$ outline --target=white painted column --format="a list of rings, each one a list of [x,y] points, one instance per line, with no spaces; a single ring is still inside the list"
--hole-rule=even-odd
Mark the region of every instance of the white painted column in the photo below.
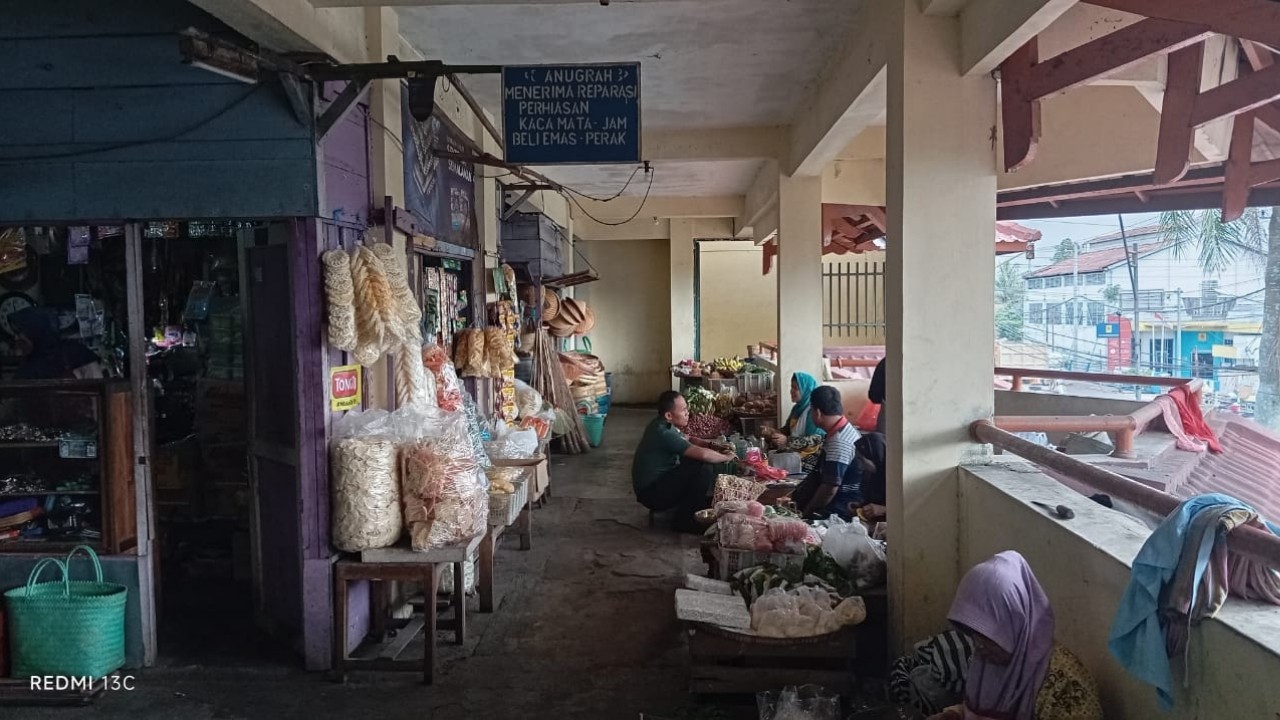
[[[801,371],[812,374],[821,381],[823,364],[822,299],[822,177],[795,177],[779,175],[777,284],[778,330],[779,358],[776,385],[779,389],[779,422],[789,413],[792,405],[788,391],[790,379],[794,372]]]
[[[684,359],[693,357],[695,348],[694,271],[694,255],[695,249],[692,219],[671,219],[670,224],[669,257],[670,261],[671,364],[675,364]],[[673,376],[672,384],[673,390],[679,386]]]
[[[967,438],[969,422],[993,414],[993,254],[996,184],[994,148],[995,82],[987,76],[961,77],[958,19],[922,16],[915,2],[900,2],[890,33],[887,141],[888,243],[886,297],[888,313],[887,390],[888,431],[889,577],[892,640],[900,650],[923,637],[945,629],[945,617],[959,579],[958,464],[981,449]]]

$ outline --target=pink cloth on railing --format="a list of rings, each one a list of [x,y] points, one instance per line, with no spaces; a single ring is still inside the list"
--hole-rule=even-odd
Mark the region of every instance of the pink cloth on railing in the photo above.
[[[1207,443],[1191,436],[1185,431],[1177,404],[1169,395],[1162,394],[1155,399],[1162,411],[1164,421],[1169,431],[1175,438],[1176,447],[1181,450],[1198,453],[1204,453],[1208,448]]]
[[[1205,442],[1212,453],[1222,453],[1223,449],[1215,433],[1207,424],[1200,408],[1199,399],[1186,385],[1171,389],[1167,394],[1177,405],[1184,432],[1192,437]]]

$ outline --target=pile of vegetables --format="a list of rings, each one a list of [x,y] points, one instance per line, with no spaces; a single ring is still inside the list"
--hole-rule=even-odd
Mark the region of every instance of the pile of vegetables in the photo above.
[[[685,398],[691,414],[696,415],[708,415],[714,412],[717,399],[717,394],[703,387],[690,387],[685,392]]]
[[[748,395],[739,396],[735,401],[735,411],[741,415],[752,417],[775,415],[777,411],[777,396],[771,393]]]
[[[713,414],[691,414],[689,422],[685,429],[686,434],[692,437],[709,440],[714,439],[732,432],[733,428],[725,419]]]
[[[854,584],[848,572],[818,546],[810,546],[802,565],[780,568],[770,563],[742,570],[733,576],[731,583],[733,587],[750,605],[768,590],[774,588],[790,589],[801,586],[812,586],[832,593],[837,603],[840,598],[855,596],[856,592]]]

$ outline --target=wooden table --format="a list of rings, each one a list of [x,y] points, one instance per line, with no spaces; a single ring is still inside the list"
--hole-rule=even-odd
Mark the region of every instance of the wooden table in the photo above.
[[[466,625],[464,563],[474,556],[485,539],[482,535],[464,543],[425,552],[416,552],[406,547],[395,547],[361,552],[360,560],[340,560],[334,566],[334,610],[333,671],[338,681],[345,681],[347,673],[354,670],[389,671],[422,671],[425,684],[432,684],[435,662],[435,646],[438,621],[435,597],[442,565],[454,562],[454,590],[451,600],[453,608],[452,627],[457,645],[465,643]],[[422,617],[413,619],[397,632],[395,639],[374,658],[352,658],[348,656],[348,583],[366,580],[377,586],[374,595],[383,597],[386,582],[422,582],[425,599]],[[398,658],[419,633],[424,634],[424,653],[422,663]],[[385,602],[374,602],[371,621],[376,633],[386,626]]]
[[[494,606],[493,588],[494,582],[494,559],[495,553],[508,526],[499,523],[490,525],[479,549],[479,575],[477,579],[480,612],[485,613],[493,612]],[[532,498],[526,494],[526,501],[515,523],[509,527],[515,528],[520,537],[520,550],[530,550],[532,545]]]

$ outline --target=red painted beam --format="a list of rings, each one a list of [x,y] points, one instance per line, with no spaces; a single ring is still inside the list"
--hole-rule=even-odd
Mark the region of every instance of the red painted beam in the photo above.
[[[1246,112],[1280,99],[1280,65],[1272,65],[1201,93],[1195,99],[1191,117],[1192,126],[1198,126],[1222,118]]]
[[[1240,43],[1243,51],[1250,65],[1253,70],[1261,70],[1272,65],[1273,61],[1273,54],[1269,49],[1248,40],[1241,40]]]
[[[868,206],[866,210],[866,215],[876,226],[881,233],[887,232],[887,218],[884,208],[873,206]]]
[[[1154,173],[1154,180],[1157,185],[1166,185],[1181,179],[1188,170],[1190,153],[1192,149],[1194,126],[1191,120],[1199,89],[1204,48],[1204,42],[1172,52],[1168,57],[1166,88],[1163,99]]]
[[[1250,183],[1251,187],[1265,184],[1280,181],[1280,159],[1274,160],[1264,161],[1252,164],[1250,170]]]
[[[1207,26],[1160,19],[1145,19],[1034,65],[1026,86],[1029,100],[1041,99],[1070,89],[1102,75],[1122,69],[1156,55],[1171,52],[1206,39],[1212,32]]]
[[[1254,116],[1251,111],[1235,115],[1227,160],[1224,169],[1222,223],[1231,222],[1241,217],[1248,205],[1249,191],[1252,185],[1251,170],[1251,156],[1254,133]]]
[[[1030,95],[1029,88],[1033,69],[1038,59],[1038,42],[1034,37],[1000,65],[1000,85],[1004,163],[1006,172],[1014,172],[1033,160],[1041,134],[1040,103]]]
[[[1257,41],[1275,47],[1280,47],[1280,3],[1273,0],[1089,0],[1089,4],[1133,13],[1150,18],[1157,18],[1207,26],[1215,32],[1230,36]]]
[[[1280,104],[1273,103],[1258,108],[1254,110],[1255,115],[1258,120],[1269,126],[1275,131],[1280,132]]]

